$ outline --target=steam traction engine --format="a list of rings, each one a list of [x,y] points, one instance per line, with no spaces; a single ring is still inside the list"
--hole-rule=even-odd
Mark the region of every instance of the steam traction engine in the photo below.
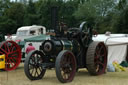
[[[106,47],[103,42],[94,42],[92,39],[92,37],[93,33],[91,28],[87,26],[87,24],[88,23],[84,22],[80,25],[80,28],[76,28],[68,30],[65,35],[64,31],[61,32],[55,36],[51,37],[51,39],[50,40],[46,40],[43,42],[42,43],[40,47],[40,50],[35,50],[30,52],[26,58],[24,68],[25,73],[27,77],[31,80],[37,80],[43,78],[44,75],[46,71],[46,69],[51,68],[55,68],[56,74],[57,77],[59,81],[63,83],[70,82],[72,81],[75,75],[76,71],[77,70],[81,68],[87,68],[88,72],[92,75],[100,75],[105,73],[105,71],[107,63],[107,51]]]

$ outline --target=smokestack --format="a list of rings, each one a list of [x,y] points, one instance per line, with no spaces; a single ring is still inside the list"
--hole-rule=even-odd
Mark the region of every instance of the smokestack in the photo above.
[[[51,25],[53,30],[54,28],[55,33],[58,34],[59,34],[58,31],[59,33],[58,26],[58,7],[55,6],[51,8]]]

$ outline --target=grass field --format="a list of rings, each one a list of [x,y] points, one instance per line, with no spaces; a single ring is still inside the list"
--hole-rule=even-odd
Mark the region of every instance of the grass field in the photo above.
[[[106,74],[98,76],[90,76],[86,70],[84,69],[79,70],[79,72],[77,72],[75,77],[73,81],[69,83],[63,84],[58,81],[56,77],[56,76],[54,68],[53,70],[47,70],[47,71],[43,79],[35,81],[31,81],[25,76],[24,71],[23,64],[19,66],[16,70],[8,72],[0,72],[0,85],[128,85],[128,72],[107,72]]]

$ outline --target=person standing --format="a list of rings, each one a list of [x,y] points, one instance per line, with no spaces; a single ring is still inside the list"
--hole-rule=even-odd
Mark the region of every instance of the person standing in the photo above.
[[[35,50],[35,47],[31,44],[33,43],[29,43],[27,49],[26,47],[26,51],[27,55],[30,51]]]

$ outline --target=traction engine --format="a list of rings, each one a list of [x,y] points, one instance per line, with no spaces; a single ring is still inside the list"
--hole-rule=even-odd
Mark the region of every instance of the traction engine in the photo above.
[[[88,72],[92,75],[100,75],[105,73],[105,71],[107,63],[107,49],[104,43],[102,42],[96,42],[92,40],[93,33],[93,29],[92,28],[88,26],[86,22],[82,22],[79,28],[72,28],[65,32],[58,32],[61,34],[56,34],[56,36],[51,36],[51,39],[49,40],[44,40],[40,46],[40,50],[35,50],[30,52],[26,58],[24,68],[25,73],[27,77],[31,80],[35,80],[42,79],[47,69],[51,68],[55,68],[56,75],[59,81],[63,83],[70,82],[74,79],[75,73],[81,68],[87,68]]]

